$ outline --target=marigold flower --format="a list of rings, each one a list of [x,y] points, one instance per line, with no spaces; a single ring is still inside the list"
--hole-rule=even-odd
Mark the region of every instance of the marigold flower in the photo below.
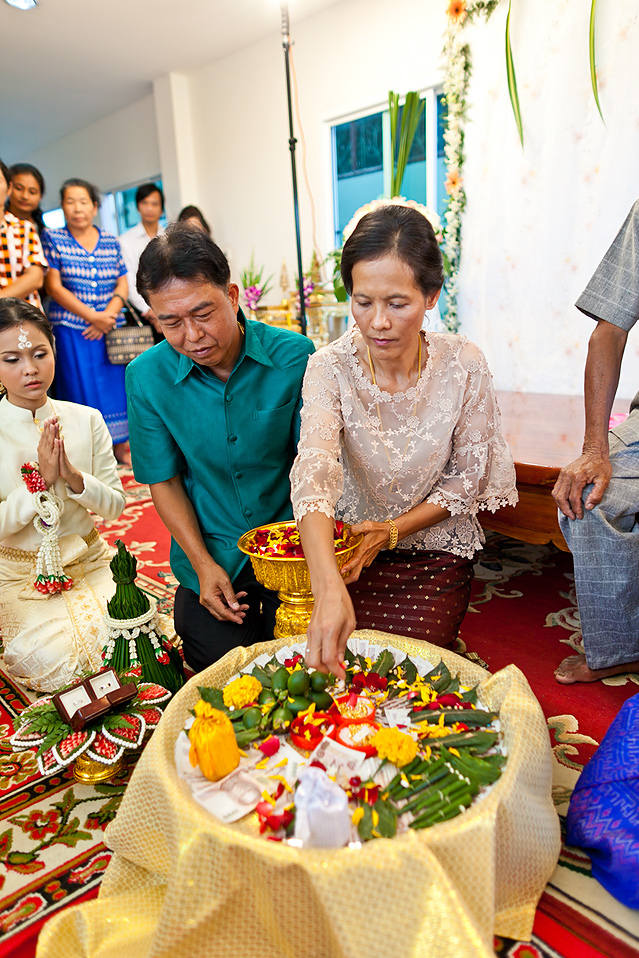
[[[211,781],[217,781],[226,776],[239,765],[240,755],[232,724],[225,713],[212,707],[209,703],[200,700],[196,705],[194,710],[196,718],[188,733],[190,742],[189,760],[192,766],[199,766],[204,776]]]
[[[401,732],[396,728],[380,728],[373,737],[371,744],[375,746],[379,757],[387,760],[399,768],[411,762],[417,755],[417,744],[411,736]]]
[[[242,675],[233,681],[223,689],[223,697],[224,703],[227,707],[242,708],[256,701],[262,689],[262,685],[255,677],[248,675]]]

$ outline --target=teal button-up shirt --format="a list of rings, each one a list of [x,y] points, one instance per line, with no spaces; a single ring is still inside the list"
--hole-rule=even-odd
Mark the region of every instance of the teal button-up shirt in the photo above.
[[[165,481],[178,474],[195,511],[208,552],[233,580],[248,559],[236,547],[242,533],[261,524],[292,518],[289,476],[299,437],[302,380],[309,355],[315,350],[310,340],[297,333],[278,329],[247,319],[241,352],[226,384],[211,371],[179,353],[165,341],[144,352],[127,367],[126,378],[131,453],[136,480],[151,484]],[[182,548],[172,539],[170,557],[172,571],[181,584],[199,594],[198,578]]]

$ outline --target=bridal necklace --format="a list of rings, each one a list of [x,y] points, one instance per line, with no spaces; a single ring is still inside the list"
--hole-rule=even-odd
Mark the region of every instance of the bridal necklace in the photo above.
[[[43,426],[40,419],[34,415],[33,420],[34,424],[38,429],[41,434],[43,431]],[[53,415],[57,415],[53,402],[50,397],[47,397],[47,401],[51,407]],[[62,437],[62,431],[60,428],[60,434]]]
[[[379,423],[379,434],[389,465],[392,469],[391,457],[383,437],[383,427],[379,402],[379,399],[376,403],[377,416]],[[417,377],[415,389],[421,376],[422,354],[422,339],[421,332],[418,336],[418,366]],[[370,349],[367,344],[367,356],[372,378],[373,385],[377,386],[375,371]],[[405,456],[412,437],[414,433],[409,433],[401,458],[402,463]],[[397,480],[399,473],[399,469],[397,473],[393,478],[388,489],[388,493],[390,493]],[[419,397],[416,397],[411,416],[413,419],[416,413]]]

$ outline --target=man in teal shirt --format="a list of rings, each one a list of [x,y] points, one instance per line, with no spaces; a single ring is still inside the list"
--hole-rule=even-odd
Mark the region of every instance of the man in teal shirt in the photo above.
[[[157,317],[166,339],[129,364],[126,377],[131,451],[136,480],[149,484],[155,508],[171,534],[171,568],[179,583],[175,603],[175,628],[182,639],[186,663],[198,672],[233,648],[272,638],[277,597],[256,582],[249,560],[236,547],[240,535],[257,525],[291,518],[289,474],[298,442],[302,379],[313,344],[298,334],[245,319],[238,307],[239,288],[230,281],[230,269],[224,254],[204,232],[179,222],[147,246],[140,259],[136,286]]]

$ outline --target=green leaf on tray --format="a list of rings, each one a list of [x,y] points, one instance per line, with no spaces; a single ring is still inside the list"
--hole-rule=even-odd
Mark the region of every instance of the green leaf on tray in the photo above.
[[[214,688],[198,687],[198,691],[202,699],[214,708],[228,713],[228,709],[224,703],[223,694],[221,690]]]
[[[415,665],[407,656],[406,659],[401,662],[398,667],[402,677],[410,686],[415,682],[417,675],[417,670]]]
[[[388,649],[383,649],[378,658],[372,667],[371,671],[378,674],[381,677],[385,677],[394,666],[394,658],[392,654]]]
[[[397,820],[395,811],[389,802],[379,798],[373,807],[379,816],[379,819],[375,830],[381,837],[390,838],[395,836],[397,828]]]
[[[357,826],[359,836],[364,842],[372,839],[373,824],[372,807],[367,803],[362,803],[359,807],[363,808],[364,814]]]
[[[272,673],[267,672],[265,669],[258,666],[255,666],[250,674],[260,682],[263,688],[268,688],[269,690],[272,686]]]
[[[234,727],[235,735],[238,747],[244,749],[263,734],[259,729],[247,729],[240,727],[239,729]]]

